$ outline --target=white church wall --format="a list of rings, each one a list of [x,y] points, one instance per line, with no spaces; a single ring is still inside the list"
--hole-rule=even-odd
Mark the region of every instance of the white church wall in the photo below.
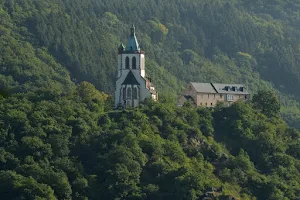
[[[121,69],[126,70],[126,57],[130,58],[129,59],[129,69],[131,69],[133,71],[138,71],[142,77],[145,77],[145,55],[141,53],[142,54],[122,54],[121,58],[122,59],[117,61],[123,64],[122,65]],[[136,69],[133,69],[132,66],[132,60],[134,56],[136,59]]]
[[[144,54],[140,54],[140,64],[141,72],[141,76],[145,78],[145,55]]]
[[[117,76],[118,79],[121,75],[122,70],[121,72],[122,66],[122,62],[123,64],[122,59],[122,54],[119,54],[117,60],[118,58],[118,69],[117,67],[118,71]]]

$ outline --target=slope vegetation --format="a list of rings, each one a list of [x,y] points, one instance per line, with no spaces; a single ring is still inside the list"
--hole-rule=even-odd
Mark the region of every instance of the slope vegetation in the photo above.
[[[4,88],[15,84],[15,78],[19,77],[22,85],[27,76],[44,76],[43,80],[53,80],[50,76],[64,76],[54,80],[65,79],[67,68],[74,82],[89,81],[99,89],[108,93],[113,93],[115,80],[117,47],[121,41],[126,42],[131,22],[136,24],[139,41],[147,56],[147,71],[162,93],[175,97],[180,93],[188,81],[211,82],[232,82],[244,83],[254,93],[260,89],[276,89],[283,105],[282,114],[291,125],[299,127],[300,111],[298,102],[300,97],[299,38],[299,3],[295,1],[248,1],[244,0],[234,1],[216,1],[176,0],[167,2],[160,0],[141,1],[133,0],[120,2],[116,0],[106,1],[94,0],[88,1],[22,0],[18,1],[0,0],[1,12],[2,41],[9,41],[2,45],[6,56],[10,51],[5,48],[10,48],[15,55],[31,54],[22,59],[28,59],[32,56],[44,62],[46,57],[46,63],[42,64],[32,58],[29,63],[35,66],[25,70],[36,68],[32,73],[24,76],[22,81],[14,67],[25,65],[22,61],[15,65],[9,57],[4,56],[3,61],[7,66],[2,74]],[[54,67],[53,63],[59,63],[53,72],[46,71]],[[12,58],[20,58],[11,53]]]
[[[176,107],[172,104],[148,102],[139,109],[123,111],[113,111],[109,109],[107,95],[96,90],[91,84],[84,82],[77,87],[73,94],[48,100],[37,99],[30,95],[14,95],[0,99],[0,196],[5,199],[156,199],[200,199],[206,196],[215,199],[228,199],[232,197],[245,200],[249,199],[300,199],[300,153],[299,144],[300,132],[290,128],[276,114],[272,117],[267,117],[249,105],[239,102],[228,108],[219,107],[214,110],[196,109],[187,105],[181,108]]]

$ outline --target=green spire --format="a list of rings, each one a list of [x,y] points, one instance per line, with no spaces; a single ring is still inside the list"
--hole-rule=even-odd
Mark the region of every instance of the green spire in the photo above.
[[[135,33],[135,28],[133,24],[131,28],[131,33],[127,43],[125,51],[140,51],[140,49]]]

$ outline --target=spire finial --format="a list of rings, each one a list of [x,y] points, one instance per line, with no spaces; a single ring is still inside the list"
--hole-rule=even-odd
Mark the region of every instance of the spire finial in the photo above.
[[[131,31],[131,35],[135,35],[135,28],[134,24],[132,24]]]

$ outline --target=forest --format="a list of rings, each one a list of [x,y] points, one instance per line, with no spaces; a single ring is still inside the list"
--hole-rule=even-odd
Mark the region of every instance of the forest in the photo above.
[[[125,1],[109,0],[0,0],[0,197],[6,199],[201,199],[206,197],[211,199],[276,200],[289,199],[296,200],[300,198],[300,59],[300,2],[293,0],[210,0],[131,0]],[[126,43],[131,25],[135,23],[138,41],[146,54],[146,70],[158,89],[160,96],[160,102],[146,101],[140,108],[124,110],[114,110],[112,105],[117,65],[117,48],[121,42]],[[245,84],[253,96],[251,104],[238,102],[230,107],[218,106],[214,109],[194,108],[188,103],[183,108],[175,107],[178,96],[190,81],[203,82],[236,83]]]
[[[139,108],[123,110],[112,110],[109,96],[99,91],[90,83],[82,82],[68,95],[46,95],[42,92],[38,95],[32,93],[2,97],[0,101],[0,120],[1,124],[0,135],[0,190],[1,198],[8,199],[175,199],[223,199],[227,200],[238,199],[248,200],[259,199],[298,199],[300,195],[300,133],[296,128],[291,128],[281,119],[279,102],[274,93],[265,93],[269,100],[258,94],[254,96],[251,104],[238,102],[229,107],[219,105],[213,110],[206,108],[194,108],[190,102],[181,107],[177,107],[167,99],[156,102],[148,100]]]

